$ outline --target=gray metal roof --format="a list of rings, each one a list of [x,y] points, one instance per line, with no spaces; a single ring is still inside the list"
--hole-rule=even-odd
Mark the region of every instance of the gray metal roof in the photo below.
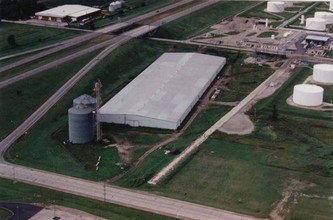
[[[223,67],[226,61],[225,58],[208,55],[192,53],[165,53],[153,63],[102,107],[100,109],[100,114],[123,114],[134,115],[174,122],[179,122],[188,107],[195,104],[195,102],[205,86],[210,82]]]
[[[312,35],[308,35],[307,37],[306,35],[306,40],[310,40],[321,41],[325,41],[325,42],[329,40],[329,37],[324,36]]]

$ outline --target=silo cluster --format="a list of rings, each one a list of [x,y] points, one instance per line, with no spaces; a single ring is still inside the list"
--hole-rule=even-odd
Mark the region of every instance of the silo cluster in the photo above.
[[[313,68],[313,80],[314,80],[321,83],[333,84],[333,65],[329,64],[315,64]]]
[[[266,10],[267,12],[278,13],[283,12],[285,7],[285,3],[280,1],[269,1],[268,3],[267,1],[267,6]]]
[[[316,85],[308,84],[300,84],[294,86],[293,95],[293,102],[296,104],[309,107],[313,107],[321,105],[323,102],[323,93],[324,91],[322,87]]]
[[[125,1],[123,0],[118,0],[120,1],[115,1],[110,3],[109,8],[109,12],[113,12],[117,10],[118,9],[122,8],[125,3]]]
[[[69,142],[76,144],[81,144],[90,142],[94,140],[95,136],[95,116],[94,112],[96,103],[96,99],[87,95],[83,95],[73,100],[73,107],[68,110],[68,116],[69,138]]]

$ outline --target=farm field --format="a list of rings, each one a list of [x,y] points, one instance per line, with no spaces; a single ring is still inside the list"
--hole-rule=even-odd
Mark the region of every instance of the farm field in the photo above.
[[[17,24],[7,23],[1,22],[0,25],[0,42],[0,56],[10,55],[11,54],[25,51],[38,48],[44,46],[50,45],[73,37],[77,36],[83,33],[79,31],[73,31],[61,29],[53,28],[41,27],[29,25]],[[15,41],[18,46],[12,47],[7,40],[10,35],[14,35]]]
[[[171,218],[133,209],[127,208],[120,206],[89,199],[47,189],[18,182],[14,183],[10,180],[4,179],[0,179],[0,201],[8,201],[22,203],[34,203],[48,205],[52,205],[54,204],[67,207],[84,211],[93,215],[99,216],[108,219],[131,220],[135,219],[138,220],[154,219],[159,220],[170,220],[174,218]],[[5,218],[1,218],[9,215],[6,213],[0,209],[0,219],[7,219]]]

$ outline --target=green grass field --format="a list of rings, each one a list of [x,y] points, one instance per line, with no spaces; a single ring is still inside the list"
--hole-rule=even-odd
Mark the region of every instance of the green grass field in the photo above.
[[[9,219],[12,215],[12,214],[9,210],[2,208],[0,208],[0,219],[5,220]]]
[[[205,32],[209,30],[209,27],[225,18],[230,16],[249,6],[254,3],[249,1],[243,2],[236,4],[230,1],[225,2],[221,1],[215,4],[200,10],[182,18],[176,20],[160,27],[156,33],[155,37],[167,38],[176,39],[186,39]]]
[[[257,37],[262,38],[270,38],[272,35],[277,36],[278,34],[278,32],[272,31],[266,31],[268,32],[264,32],[258,35]]]
[[[309,198],[297,197],[294,203],[292,198],[288,203],[291,210],[287,215],[288,219],[331,219],[333,215],[333,203],[326,198],[331,197],[331,192],[333,185],[333,141],[332,134],[333,130],[332,113],[300,109],[286,105],[285,100],[291,95],[293,85],[302,82],[312,71],[304,68],[297,71],[285,85],[273,96],[257,104],[250,114],[256,126],[255,131],[250,135],[241,136],[224,134],[217,132],[203,144],[197,154],[171,178],[159,187],[147,188],[160,194],[174,197],[259,217],[267,217],[282,196],[283,189],[290,185],[291,181],[296,180],[313,185],[298,190],[297,193],[309,196]],[[274,104],[278,109],[278,120],[273,119],[272,111]],[[322,197],[316,205],[316,196]]]
[[[136,187],[143,186],[143,188],[148,189],[146,185],[143,185],[152,175],[158,171],[170,162],[175,156],[170,154],[166,155],[164,153],[165,149],[174,150],[178,149],[180,151],[184,150],[188,145],[202,134],[206,130],[210,127],[219,119],[230,110],[230,107],[215,106],[214,105],[205,110],[200,114],[198,116],[190,126],[181,137],[177,140],[152,153],[143,163],[138,169],[116,182],[117,185],[129,187]]]
[[[1,123],[0,132],[0,139],[2,139],[11,131],[21,123],[35,110],[67,80],[95,56],[97,52],[94,52],[81,57],[69,63],[66,63],[57,67],[46,71],[37,75],[11,85],[11,86],[0,89],[0,125]],[[10,106],[11,110],[8,109]]]
[[[82,32],[53,28],[41,27],[29,25],[25,25],[8,23],[0,22],[0,55],[3,56],[25,51],[38,48],[44,46],[59,42],[73,37],[82,34]],[[14,34],[17,46],[13,47],[10,46],[7,39],[7,37]]]
[[[72,195],[47,189],[18,182],[14,183],[12,181],[5,179],[0,179],[0,201],[16,202],[23,203],[35,203],[48,205],[52,205],[54,204],[67,207],[84,211],[93,215],[99,216],[107,219],[128,220],[134,220],[132,219],[141,220],[153,219],[160,220],[168,220],[173,218],[166,217],[137,210],[123,207],[103,202]],[[0,208],[0,217],[2,217],[1,213],[2,213]],[[7,218],[1,218],[2,220]]]

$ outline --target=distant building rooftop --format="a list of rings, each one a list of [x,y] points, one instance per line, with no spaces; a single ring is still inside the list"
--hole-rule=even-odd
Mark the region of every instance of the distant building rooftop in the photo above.
[[[304,39],[309,40],[318,41],[322,41],[327,42],[329,39],[329,37],[323,36],[313,35],[309,35]]]
[[[54,17],[59,18],[63,18],[69,16],[75,18],[76,18],[89,14],[99,11],[101,10],[99,9],[81,5],[76,5],[67,4],[69,5],[64,5],[60,6],[50,9],[43,11],[41,11],[34,14],[37,16]]]

